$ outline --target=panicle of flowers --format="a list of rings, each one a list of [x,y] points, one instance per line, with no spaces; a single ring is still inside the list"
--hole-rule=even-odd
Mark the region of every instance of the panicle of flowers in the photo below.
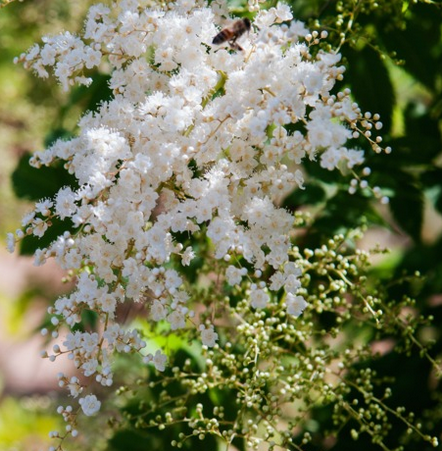
[[[364,162],[364,151],[350,144],[364,129],[379,128],[377,118],[365,117],[351,99],[349,90],[335,95],[331,93],[336,81],[343,78],[344,68],[337,53],[315,48],[327,33],[309,33],[303,24],[293,19],[289,8],[281,4],[267,11],[252,8],[256,13],[251,32],[241,40],[242,52],[211,44],[219,30],[220,10],[193,1],[178,1],[165,10],[146,8],[134,0],[121,0],[113,10],[99,4],[90,9],[82,37],[67,33],[46,38],[18,59],[42,77],[48,76],[49,67],[65,89],[74,84],[88,84],[87,71],[107,61],[113,98],[80,119],[78,136],[68,141],[58,140],[51,147],[34,155],[31,162],[36,168],[60,160],[77,179],[79,188],[63,187],[53,199],[42,200],[23,222],[24,230],[8,236],[8,249],[26,234],[43,237],[53,218],[70,219],[76,232],[66,232],[34,255],[38,265],[53,257],[61,267],[76,274],[76,289],[70,295],[61,297],[50,310],[55,338],[64,324],[71,328],[80,322],[83,310],[95,311],[103,328],[98,332],[71,332],[49,357],[52,361],[65,352],[84,375],[107,387],[114,381],[111,366],[113,352],[141,353],[146,344],[137,331],[125,331],[115,320],[117,304],[127,301],[149,299],[152,321],[166,321],[172,330],[181,330],[193,323],[192,303],[180,268],[190,264],[199,251],[189,246],[185,250],[177,234],[204,234],[212,241],[214,258],[229,262],[224,275],[230,285],[239,284],[250,272],[234,263],[244,258],[257,280],[248,289],[248,302],[257,311],[276,301],[272,294],[283,288],[287,313],[297,318],[308,305],[300,292],[299,271],[290,256],[293,215],[278,206],[278,200],[296,187],[305,188],[301,162],[309,158],[325,168],[352,171]],[[199,326],[202,343],[212,348],[218,340],[213,324]],[[99,401],[88,394],[80,403],[86,416],[100,409]],[[163,372],[167,361],[161,351],[144,359]],[[258,277],[268,266],[275,270],[270,284]],[[84,390],[75,383],[63,383],[74,397]],[[369,133],[364,134],[377,152],[381,147]]]
[[[137,383],[137,389],[143,387],[147,390],[161,386],[161,402],[150,405],[127,417],[127,422],[144,432],[154,429],[179,429],[170,438],[171,445],[178,448],[198,449],[207,446],[203,439],[210,435],[223,441],[226,449],[236,441],[249,451],[260,445],[264,449],[302,450],[310,444],[325,448],[331,429],[309,433],[311,422],[318,420],[324,413],[312,418],[306,412],[329,410],[336,434],[371,437],[374,449],[393,450],[389,443],[393,435],[400,440],[412,436],[437,446],[438,438],[426,434],[419,419],[405,408],[389,405],[395,386],[390,378],[383,379],[376,369],[355,363],[377,360],[372,350],[373,342],[365,343],[362,336],[378,331],[384,346],[393,340],[405,344],[404,352],[409,352],[418,345],[418,353],[425,352],[416,339],[417,324],[425,327],[428,320],[417,314],[414,320],[400,318],[400,312],[409,309],[414,302],[410,299],[396,300],[391,306],[386,303],[382,291],[367,282],[371,256],[381,251],[362,251],[354,248],[353,240],[362,238],[362,231],[356,229],[347,234],[330,237],[321,247],[300,249],[293,245],[290,250],[291,262],[287,262],[283,270],[270,277],[271,287],[266,293],[260,285],[263,274],[256,270],[245,278],[229,267],[229,286],[216,286],[208,296],[217,298],[217,309],[228,311],[234,319],[229,324],[229,330],[220,329],[223,337],[222,343],[217,342],[212,324],[200,324],[203,345],[200,353],[185,360],[171,356],[170,371],[158,379]],[[406,329],[414,338],[414,343],[404,343],[401,339]],[[201,393],[212,398],[212,403],[201,404]],[[399,421],[406,427],[391,429]],[[128,397],[126,402],[132,406],[133,400]],[[428,354],[427,359],[437,367]]]

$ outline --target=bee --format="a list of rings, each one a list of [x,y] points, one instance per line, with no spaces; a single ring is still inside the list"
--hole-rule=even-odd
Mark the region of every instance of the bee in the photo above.
[[[236,21],[229,27],[222,29],[213,39],[212,44],[218,45],[223,43],[227,41],[232,49],[242,51],[242,47],[236,43],[237,39],[241,37],[245,32],[249,32],[251,27],[251,23],[248,18],[244,18]]]

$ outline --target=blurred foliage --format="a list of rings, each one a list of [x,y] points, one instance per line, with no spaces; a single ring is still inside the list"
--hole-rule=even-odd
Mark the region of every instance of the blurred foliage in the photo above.
[[[82,28],[85,14],[92,1],[88,0],[80,2],[57,0],[16,1],[10,2],[6,0],[0,3],[0,99],[0,133],[2,137],[0,148],[2,163],[0,170],[0,241],[4,243],[4,237],[7,232],[15,229],[26,209],[28,204],[24,202],[19,203],[15,200],[9,180],[9,174],[13,169],[18,159],[26,153],[42,149],[45,144],[43,136],[51,137],[55,130],[59,130],[58,134],[66,130],[74,130],[78,118],[87,106],[83,103],[94,93],[83,93],[84,98],[71,102],[72,96],[68,96],[55,84],[38,78],[28,73],[22,68],[13,64],[13,59],[29,48],[36,42],[40,42],[43,34],[55,34],[66,29],[76,32]],[[35,188],[36,184],[29,184],[29,192]],[[43,183],[44,177],[34,183]]]
[[[410,296],[416,297],[416,314],[431,315],[435,318],[430,326],[422,327],[418,333],[435,342],[430,352],[433,357],[442,355],[442,259],[441,210],[442,200],[442,138],[441,134],[442,88],[442,43],[441,36],[442,8],[434,2],[376,1],[371,1],[309,2],[298,0],[292,4],[298,18],[319,24],[329,30],[334,38],[343,40],[341,51],[347,68],[344,84],[350,88],[355,100],[363,110],[382,114],[384,146],[392,146],[393,152],[389,155],[374,155],[366,161],[372,172],[371,183],[389,190],[390,202],[388,211],[376,209],[367,198],[350,196],[342,188],[327,196],[330,191],[320,176],[307,166],[306,170],[313,180],[315,191],[294,192],[286,202],[295,210],[307,204],[315,205],[319,212],[305,239],[311,246],[343,227],[362,222],[385,227],[392,231],[407,235],[413,240],[389,266],[373,273],[375,277],[383,276],[387,297],[392,300]],[[417,347],[412,353],[400,354],[394,348],[380,358],[365,363],[376,372],[378,379],[391,378],[395,404],[411,409],[427,428],[435,433],[442,430],[442,399],[440,387],[430,366],[421,361],[421,350]],[[327,431],[332,429],[330,406],[314,409],[312,417],[314,440],[305,451],[322,450],[327,439]],[[368,436],[360,436],[356,445],[349,432],[355,424],[351,420],[337,437],[333,437],[327,449],[344,451],[356,448],[361,451],[373,450],[373,445]],[[411,440],[402,444],[407,451],[425,451],[433,447]],[[387,446],[393,446],[400,429],[393,427]],[[403,276],[417,271],[424,276],[416,287],[415,279]],[[390,339],[388,331],[382,331],[376,340]],[[347,399],[352,399],[355,393],[350,393]],[[336,11],[342,14],[337,20]]]
[[[54,132],[58,137],[67,130],[73,131],[79,116],[94,92],[82,93],[74,102],[55,84],[39,79],[13,63],[13,59],[36,42],[40,42],[42,34],[55,33],[67,29],[77,31],[82,28],[84,16],[92,1],[86,0],[81,2],[61,0],[12,1],[2,0],[0,4],[0,132],[2,139],[0,145],[0,245],[4,246],[6,232],[16,229],[29,205],[24,199],[33,200],[40,194],[47,197],[51,193],[43,187],[53,186],[48,176],[33,178],[29,172],[31,168],[25,163],[32,152],[42,149],[54,136]],[[48,448],[50,441],[48,433],[60,426],[60,419],[55,410],[56,406],[46,397],[24,397],[16,398],[5,392],[2,375],[0,370],[0,450],[5,451],[37,451]],[[42,290],[36,289],[30,280],[30,286],[15,301],[2,297],[0,306],[3,319],[8,325],[2,329],[3,334],[15,340],[22,335],[28,336],[32,332],[25,322],[28,312],[38,302],[42,302]],[[24,172],[17,175],[28,179],[23,183],[28,186],[20,202],[13,192],[10,174],[22,166]],[[61,186],[70,182],[64,179],[65,173],[55,180]],[[54,293],[48,295],[52,287],[44,291],[44,298],[47,303]],[[8,346],[3,343],[2,352]],[[17,327],[22,327],[19,335]],[[22,183],[17,180],[16,185]]]
[[[37,451],[43,448],[47,448],[49,444],[48,431],[55,429],[59,426],[59,419],[49,413],[49,408],[52,404],[47,397],[25,397],[21,399],[15,399],[11,397],[3,398],[0,405],[0,448],[4,451]]]
[[[414,295],[416,312],[434,317],[432,325],[422,325],[418,333],[435,343],[429,352],[433,359],[442,354],[442,236],[438,224],[442,224],[442,140],[441,132],[442,92],[442,43],[441,34],[442,10],[439,2],[392,0],[340,0],[292,0],[291,4],[296,18],[305,21],[312,28],[327,29],[331,43],[340,48],[347,71],[337,91],[349,86],[355,100],[363,110],[382,114],[384,146],[392,146],[391,155],[368,155],[367,164],[372,170],[370,184],[388,190],[390,207],[381,209],[372,202],[368,193],[348,195],[348,180],[338,180],[316,165],[305,165],[308,181],[308,190],[292,192],[283,203],[291,211],[311,206],[315,218],[301,238],[300,246],[316,247],[333,234],[363,224],[380,227],[410,238],[408,247],[403,249],[383,267],[375,268],[373,276],[381,279],[387,298],[394,300]],[[12,177],[16,196],[31,200],[52,195],[59,187],[75,183],[62,167],[33,172],[26,164],[30,152],[43,145],[37,137],[46,134],[46,145],[58,137],[68,137],[75,133],[75,122],[81,113],[95,108],[98,103],[109,96],[106,76],[97,73],[91,89],[78,88],[65,96],[57,86],[23,74],[23,69],[11,67],[12,59],[41,37],[43,24],[52,33],[63,28],[73,31],[81,27],[83,14],[90,2],[73,2],[42,0],[37,2],[11,3],[0,11],[0,93],[6,101],[0,109],[0,119],[15,135],[6,142],[8,152],[21,158]],[[434,434],[442,430],[441,392],[430,366],[421,360],[422,349],[417,348],[409,354],[399,354],[394,348],[382,357],[362,364],[376,370],[379,380],[388,379],[393,388],[395,405],[403,405],[413,411]],[[337,436],[329,437],[327,431],[332,429],[331,406],[325,405],[312,410],[308,431],[314,438],[304,451],[335,450],[354,450],[355,443],[351,436],[352,420]],[[170,438],[128,427],[117,432],[108,445],[109,450],[168,449]],[[25,428],[18,431],[5,423],[2,415],[0,423],[0,447],[7,443],[2,434],[27,434]],[[411,440],[403,444],[406,451],[425,451],[431,447]],[[218,449],[214,441],[197,443],[189,440],[189,449]],[[22,253],[31,253],[43,243],[30,239],[24,241]],[[373,450],[373,443],[362,435],[357,443],[358,451]],[[384,330],[369,339],[375,341],[390,339],[389,330]],[[148,403],[157,396],[151,389],[140,395]],[[417,271],[423,275],[419,282],[407,276]],[[54,226],[46,235],[49,241],[58,231]],[[137,409],[135,405],[126,405],[126,413]],[[189,354],[187,358],[198,364],[197,359]],[[204,404],[210,405],[210,399],[200,399]],[[1,206],[0,214],[4,216],[5,207]]]

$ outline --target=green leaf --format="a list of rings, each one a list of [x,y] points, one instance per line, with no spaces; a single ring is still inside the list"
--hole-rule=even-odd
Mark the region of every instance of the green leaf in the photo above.
[[[30,153],[25,153],[20,159],[17,167],[12,174],[12,181],[14,192],[17,197],[35,201],[45,198],[52,198],[62,186],[68,186],[77,187],[76,181],[75,177],[67,172],[62,165],[62,162],[59,162],[50,167],[43,166],[39,169],[29,166]]]
[[[378,26],[378,31],[385,47],[390,51],[396,53],[398,59],[404,60],[404,69],[432,90],[434,90],[439,73],[435,68],[435,63],[436,47],[439,46],[441,35],[442,11],[435,7],[430,7],[427,5],[417,4],[412,7],[410,16],[405,29],[401,30],[396,29],[392,30],[387,27]]]
[[[109,87],[110,76],[106,74],[95,73],[90,76],[94,79],[90,86],[80,86],[73,90],[70,96],[68,104],[66,106],[67,109],[77,104],[82,104],[85,110],[89,110],[96,111],[99,105],[103,102],[109,100],[113,97],[112,91]]]
[[[293,211],[302,206],[311,205],[315,205],[324,201],[326,196],[325,190],[318,183],[314,182],[310,182],[305,190],[297,189],[293,191],[285,198],[283,202],[282,207],[287,209]]]
[[[303,168],[309,176],[306,183],[306,190],[308,190],[311,182],[310,180],[314,181],[314,180],[333,185],[342,180],[341,176],[338,171],[331,171],[327,169],[321,167],[318,161],[311,161],[306,159],[303,163]]]
[[[39,238],[33,235],[28,235],[21,241],[19,251],[20,255],[33,255],[37,249],[46,248],[54,241],[66,231],[73,233],[74,229],[72,222],[68,219],[62,221],[54,217],[51,221],[52,225],[47,230],[43,237]]]
[[[434,204],[435,209],[441,214],[442,214],[442,191],[441,191],[438,196],[436,202]]]
[[[58,127],[62,128],[65,118],[73,114],[77,115],[79,107],[83,112],[92,111],[97,111],[102,103],[109,100],[114,96],[109,86],[110,75],[95,72],[90,75],[93,80],[90,86],[78,86],[72,89],[66,103],[60,106],[58,117]]]
[[[393,108],[395,104],[395,97],[393,88],[388,71],[378,52],[366,45],[362,50],[356,50],[346,46],[343,53],[348,62],[344,80],[350,85],[352,93],[362,110],[380,114],[383,125],[383,132],[386,133],[390,130],[392,121]]]
[[[368,223],[384,226],[388,225],[378,212],[371,207],[371,198],[362,196],[358,193],[351,195],[346,191],[340,190],[325,203],[321,211],[317,213],[317,218],[312,225],[305,239],[304,245],[309,247],[317,245],[327,239],[332,235],[338,233],[343,233],[347,230]]]
[[[436,118],[429,112],[422,113],[420,110],[421,106],[409,104],[405,110],[405,122],[407,146],[410,148],[412,160],[421,163],[430,163],[430,160],[437,157],[441,150],[442,135],[440,131],[438,118]]]
[[[118,430],[108,442],[108,451],[121,451],[125,450],[138,451],[144,451],[148,449],[153,451],[158,449],[161,442],[155,435],[154,433],[148,435],[141,431],[127,430]]]
[[[427,187],[431,188],[436,186],[442,186],[442,168],[436,167],[431,167],[421,175],[421,180],[425,187]]]
[[[423,216],[424,200],[422,188],[416,177],[412,174],[407,173],[403,171],[396,171],[394,174],[394,183],[396,187],[394,196],[390,200],[390,209],[399,226],[417,242],[419,243],[421,239],[421,232],[423,220]]]
[[[438,212],[442,214],[442,168],[435,167],[431,167],[421,175],[421,180],[423,185],[428,189],[426,193],[428,198],[433,204],[435,208]]]
[[[411,273],[418,270],[421,274],[425,274],[425,279],[424,294],[420,297],[427,307],[428,305],[428,298],[442,291],[442,264],[440,256],[442,255],[442,236],[437,241],[430,245],[419,244],[407,250],[402,261],[401,265],[398,269],[398,274]],[[439,311],[439,322],[442,323],[442,307],[438,304],[431,306],[433,315],[436,309]],[[411,290],[407,287],[404,294],[409,295]],[[441,346],[442,349],[442,341]]]
[[[50,131],[45,137],[44,142],[44,144],[46,148],[50,146],[56,141],[59,139],[67,140],[72,138],[73,137],[72,133],[64,128],[60,127],[61,128],[55,128]]]

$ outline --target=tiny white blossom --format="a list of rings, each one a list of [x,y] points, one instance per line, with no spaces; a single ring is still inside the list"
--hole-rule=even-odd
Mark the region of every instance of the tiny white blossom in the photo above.
[[[218,339],[218,335],[214,330],[214,326],[212,325],[206,328],[204,325],[199,325],[199,329],[201,333],[202,344],[208,347],[214,347]]]
[[[76,211],[75,198],[75,193],[68,187],[62,189],[57,193],[56,197],[55,210],[61,219],[71,216]]]
[[[38,237],[41,238],[45,233],[48,228],[48,223],[40,218],[36,218],[33,222],[33,234]]]
[[[103,312],[111,314],[112,317],[114,313],[116,308],[117,302],[115,295],[111,294],[112,293],[108,293],[99,298],[99,304]]]
[[[53,202],[49,199],[45,199],[35,204],[35,210],[36,212],[41,214],[44,216],[48,216],[50,213],[50,208],[52,208],[53,204]]]
[[[83,389],[83,388],[79,381],[76,377],[72,377],[69,382],[68,385],[69,392],[71,396],[75,398],[79,396],[82,393]]]
[[[35,217],[35,211],[34,211],[27,213],[22,219],[21,223],[23,227],[25,227],[32,222],[32,221]]]
[[[175,310],[167,316],[167,320],[170,324],[171,325],[171,329],[174,330],[180,329],[185,327],[185,317],[183,313],[179,311]]]
[[[158,300],[154,300],[151,306],[150,311],[153,320],[156,321],[164,320],[167,314],[167,311],[163,304],[159,301]]]
[[[97,359],[93,358],[94,359],[89,359],[84,362],[81,366],[81,368],[85,376],[90,376],[94,374],[97,370],[99,364]]]
[[[299,295],[294,295],[291,293],[287,293],[286,300],[287,310],[288,314],[292,315],[296,317],[299,317],[307,306],[307,303],[303,297]]]
[[[181,263],[182,261],[183,266],[189,266],[191,261],[195,258],[195,252],[192,247],[191,248],[190,246],[186,248],[182,256]]]
[[[286,21],[290,21],[293,17],[291,10],[289,5],[280,2],[279,1],[275,10],[275,14],[277,18],[277,23],[285,22]]]
[[[226,277],[229,284],[233,286],[241,283],[242,277],[243,275],[241,269],[231,265],[229,265],[226,271]]]
[[[262,309],[266,307],[268,302],[270,298],[267,292],[262,289],[256,289],[251,291],[250,297],[251,301],[251,306],[258,309]]]
[[[348,164],[347,162],[349,168],[353,168],[354,166],[362,164],[364,161],[364,152],[361,150],[348,149],[345,155],[345,156],[348,161]]]
[[[13,253],[15,249],[15,237],[13,233],[7,233],[7,248],[8,252]]]
[[[256,11],[254,25],[239,41],[244,50],[211,47],[221,16],[227,16],[226,6],[214,1],[209,7],[192,0],[178,0],[163,11],[132,0],[121,0],[115,4],[119,12],[100,4],[90,7],[82,36],[67,32],[43,38],[42,46],[35,45],[18,59],[43,78],[52,72],[66,91],[75,85],[92,83],[84,73],[106,61],[101,69],[109,71],[112,96],[78,121],[78,136],[68,140],[57,140],[48,149],[35,152],[30,163],[36,167],[62,164],[76,180],[77,188],[64,187],[51,199],[41,200],[22,222],[23,229],[8,235],[8,251],[28,233],[41,238],[52,223],[68,218],[77,229],[74,234],[62,233],[45,248],[35,251],[35,264],[41,264],[53,256],[60,267],[76,276],[74,292],[56,300],[50,311],[56,339],[65,326],[72,329],[80,322],[84,309],[94,310],[102,324],[98,332],[69,332],[63,342],[69,359],[87,377],[93,376],[101,386],[112,386],[112,353],[136,353],[147,346],[137,331],[123,329],[114,319],[117,305],[127,299],[143,301],[153,298],[149,319],[169,323],[171,331],[186,328],[186,319],[197,315],[189,309],[190,292],[185,289],[188,273],[185,269],[201,250],[211,249],[221,284],[242,285],[248,275],[254,281],[245,296],[253,309],[267,308],[274,291],[284,290],[288,315],[299,316],[308,304],[299,293],[301,270],[291,261],[293,215],[280,207],[282,199],[296,187],[304,189],[304,177],[300,168],[306,158],[328,170],[352,168],[363,163],[365,154],[349,145],[356,122],[364,117],[347,92],[332,95],[336,80],[341,80],[344,69],[338,66],[341,56],[334,51],[312,50],[314,41],[303,23],[293,20],[290,6],[280,3],[264,11],[257,1],[249,0],[250,12]],[[212,325],[200,327],[202,344],[213,348],[219,338]],[[93,394],[79,400],[85,415],[98,412],[101,404]],[[164,372],[167,357],[159,351],[143,359]],[[61,383],[77,398],[84,388],[75,380],[61,379]],[[270,267],[274,272],[268,285],[261,279]]]
[[[95,395],[87,395],[86,397],[82,398],[79,399],[79,403],[81,406],[83,413],[87,416],[92,416],[96,414],[100,409],[101,405],[101,403],[97,398]]]
[[[167,356],[164,354],[159,350],[158,349],[153,357],[152,362],[153,362],[155,367],[158,371],[163,372],[165,369],[167,361]]]

